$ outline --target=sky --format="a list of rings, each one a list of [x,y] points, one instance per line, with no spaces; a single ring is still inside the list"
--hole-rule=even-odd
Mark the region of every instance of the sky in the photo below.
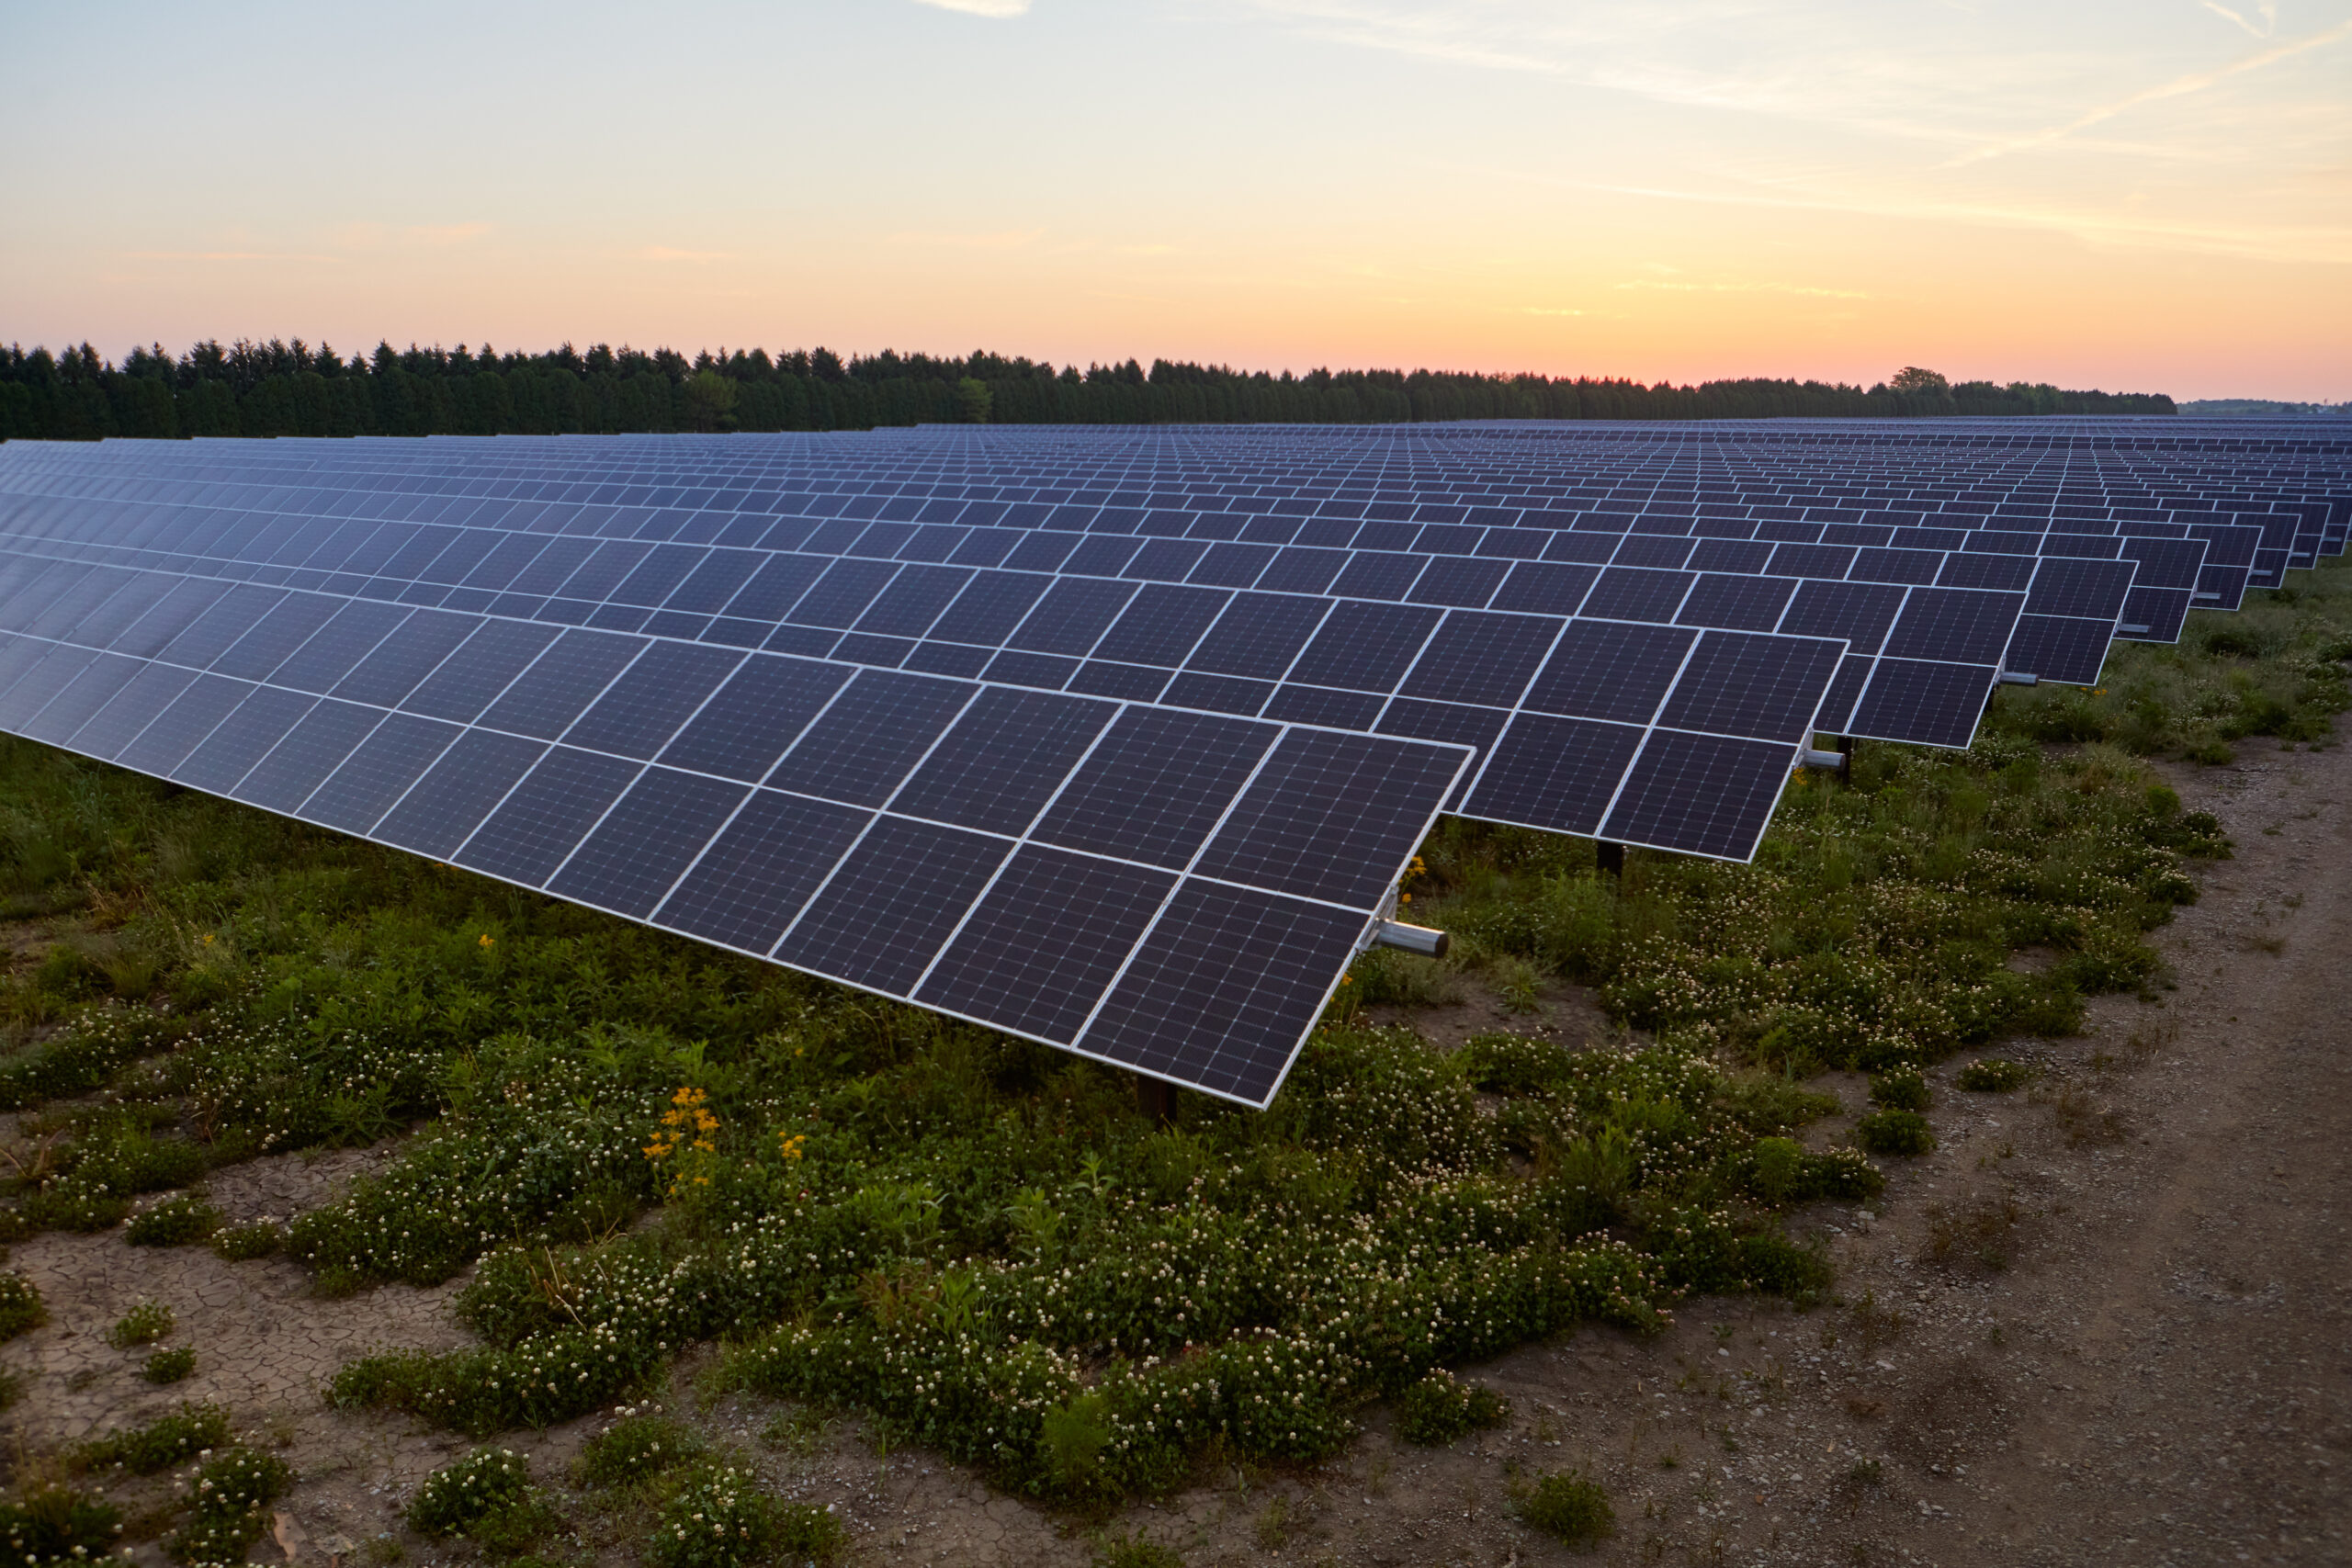
[[[350,353],[383,341],[536,349],[560,344],[1018,353],[1063,364],[1167,356],[1269,369],[1371,366],[1672,379],[1792,375],[1871,383],[1914,363],[1951,376],[2208,396],[2352,400],[2352,0],[769,0],[763,4],[140,4],[0,2],[0,58],[10,62],[0,138],[0,341],[98,345],[298,335]]]

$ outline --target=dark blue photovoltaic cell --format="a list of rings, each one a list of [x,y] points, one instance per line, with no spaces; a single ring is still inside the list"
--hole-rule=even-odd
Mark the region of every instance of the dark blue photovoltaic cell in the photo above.
[[[1192,653],[1189,668],[1203,672],[1269,681],[1280,678],[1292,665],[1331,606],[1325,600],[1262,593],[1238,593]]]
[[[1067,1043],[1074,1038],[1178,881],[1175,874],[1098,861],[1033,844],[1017,852],[914,994],[916,1000],[948,1010],[991,1020],[1047,1040]]]
[[[1579,611],[1583,616],[1641,622],[1671,622],[1695,580],[1690,573],[1612,567],[1602,573]]]
[[[1093,649],[1094,659],[1135,665],[1154,665],[1170,669],[1180,667],[1233,596],[1222,591],[1156,583],[1144,585]]]
[[[484,727],[550,740],[561,736],[650,643],[643,638],[577,628],[567,631],[511,684],[477,721]]]
[[[1195,865],[1198,874],[1337,902],[1364,903],[1390,885],[1418,842],[1427,813],[1400,803],[1444,795],[1463,761],[1461,752],[1437,748],[1385,746],[1365,738],[1332,732],[1293,730],[1277,745]]]
[[[483,730],[469,730],[441,754],[373,828],[369,835],[396,846],[441,860],[451,856],[548,748],[536,741]]]
[[[1601,837],[1623,842],[1657,845],[1736,859],[1748,858],[1790,772],[1788,747],[1765,742],[1660,730],[1654,732],[1628,773],[1615,805],[1600,829]]]
[[[346,603],[266,678],[274,684],[323,694],[335,687],[402,622],[416,612],[401,607],[364,601]]]
[[[111,761],[197,678],[191,671],[149,663],[80,729],[58,741],[93,757]]]
[[[1648,722],[1700,634],[1691,630],[1577,620],[1566,624],[1545,666],[1523,697],[1523,706],[1542,712],[1641,723]]]
[[[1566,616],[1577,614],[1600,575],[1597,567],[1522,560],[1512,566],[1511,572],[1490,604],[1494,609]]]
[[[548,751],[453,857],[470,869],[535,886],[550,876],[640,771],[637,763],[559,745]]]
[[[1557,831],[1590,835],[1597,829],[1619,782],[1643,739],[1644,730],[1636,725],[1615,724],[1521,712],[1496,745],[1466,798],[1464,807],[1473,815]]]
[[[750,953],[766,953],[873,817],[869,812],[769,790],[757,790],[678,884],[652,918],[660,924]]]
[[[1295,1039],[1314,1022],[1367,923],[1361,914],[1193,880],[1184,883],[1135,954],[1077,1048],[1113,1062],[1259,1104],[1272,1094],[1288,1065],[1289,1053],[1267,1053],[1261,1042]]]
[[[896,811],[1000,833],[1019,834],[1025,830],[1117,710],[1110,703],[1040,693],[984,689],[963,713],[890,805]]]
[[[228,794],[262,756],[285,737],[317,700],[308,695],[264,686],[253,688],[235,710],[225,717],[170,774],[175,782],[214,794]]]
[[[980,689],[967,683],[870,671],[860,674],[808,728],[766,780],[770,786],[866,806],[883,806],[933,744]]]
[[[684,643],[655,642],[619,676],[562,737],[566,744],[647,760],[659,753],[746,656],[738,650]]]
[[[1062,791],[1034,833],[1040,840],[1075,849],[1181,869],[1189,862],[1280,732],[1273,725],[1204,715],[1137,708],[1124,712]]]
[[[1507,708],[1514,705],[1550,650],[1563,626],[1559,621],[1542,617],[1457,611],[1449,615],[1427,642],[1411,671],[1398,689],[1401,696],[1445,702],[1481,704]]]
[[[1412,664],[1442,614],[1434,608],[1344,601],[1332,605],[1321,626],[1290,669],[1289,679],[1297,682],[1368,691],[1390,691]]]
[[[2014,626],[2019,599],[2018,595],[1978,591],[1926,588],[1914,590],[1883,650],[1889,658],[1932,660],[1961,665],[1999,662]]]
[[[1676,620],[1684,625],[1759,632],[1775,631],[1799,584],[1794,579],[1708,574],[1700,576],[1679,610]]]
[[[34,714],[18,725],[20,734],[52,744],[63,744],[148,666],[136,660],[104,654],[94,657],[69,683],[64,684]]]
[[[2029,615],[2019,616],[2006,652],[2005,669],[2038,675],[2041,680],[2086,685],[2098,681],[2115,631],[2111,622]]]
[[[288,596],[209,666],[214,672],[241,679],[258,681],[266,679],[282,662],[332,618],[343,602],[321,595],[300,593]],[[193,660],[181,660],[175,650],[173,660],[194,663]]]
[[[349,701],[395,707],[448,658],[481,624],[476,618],[430,610],[404,612],[406,618],[369,651],[339,682],[328,689],[330,694]]]
[[[846,682],[850,672],[840,666],[754,653],[701,708],[659,756],[664,764],[752,782],[764,778],[779,758]]]
[[[1010,647],[1032,652],[1080,656],[1087,654],[1136,591],[1133,583],[1063,578],[1056,582],[1008,641]]]
[[[933,626],[929,635],[935,639],[993,646],[1002,643],[1021,624],[1055,580],[1048,577],[1006,571],[980,572]]]
[[[230,590],[160,651],[159,656],[166,661],[198,669],[208,669],[234,643],[253,630],[274,607],[288,596],[280,591],[239,583]]]
[[[459,723],[474,722],[558,637],[558,628],[503,621],[483,624],[399,705],[405,711]]]
[[[1010,840],[886,815],[876,821],[773,953],[777,959],[871,988],[905,994],[916,982],[1012,848]]]
[[[1778,628],[1782,634],[1848,639],[1850,652],[1877,654],[1906,600],[1906,589],[1888,585],[1815,581],[1805,581],[1795,594]]]
[[[274,811],[291,815],[344,761],[387,716],[381,709],[330,700],[318,703],[298,722],[280,743],[246,773],[232,792],[236,799]]]
[[[548,891],[636,918],[649,916],[750,793],[750,787],[657,767],[646,770],[547,884]]]
[[[250,684],[210,675],[200,676],[113,759],[122,766],[166,778],[241,702],[253,688]]]
[[[1879,660],[1850,722],[1852,734],[1864,737],[1922,736],[1928,744],[1962,746],[1973,733],[1997,671],[1991,666],[1962,666],[1885,658]]]
[[[1785,747],[1809,733],[1826,686],[1844,655],[1842,643],[1712,630],[1701,639],[1658,716],[1657,723],[1676,728],[1778,740]]]

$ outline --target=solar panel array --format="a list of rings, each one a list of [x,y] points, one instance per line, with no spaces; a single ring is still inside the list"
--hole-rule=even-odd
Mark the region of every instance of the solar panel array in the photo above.
[[[1438,810],[1734,860],[1751,856],[1800,750],[1815,732],[1964,746],[2001,674],[2094,682],[2114,637],[2173,640],[2192,606],[2223,607],[2345,543],[2349,444],[2305,424],[2055,421],[1915,425],[952,428],[836,435],[0,446],[0,728],[1252,1104],[1267,1101]]]

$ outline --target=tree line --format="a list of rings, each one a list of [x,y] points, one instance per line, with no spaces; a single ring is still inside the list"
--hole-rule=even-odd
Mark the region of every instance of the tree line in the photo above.
[[[1648,386],[1628,379],[1389,370],[1256,372],[1166,360],[1076,367],[978,352],[962,359],[888,352],[846,359],[826,349],[684,354],[600,345],[536,354],[380,345],[351,358],[300,339],[200,343],[175,357],[155,344],[114,363],[86,343],[64,351],[0,347],[0,438],[73,439],[839,430],[924,423],[1380,423],[1478,419],[1666,419],[2175,413],[2167,395],[2064,390],[2045,384],[1960,382],[1913,367],[1875,386],[1759,378]]]

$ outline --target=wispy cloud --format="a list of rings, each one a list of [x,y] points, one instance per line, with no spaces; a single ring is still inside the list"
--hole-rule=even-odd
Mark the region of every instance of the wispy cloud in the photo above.
[[[2203,91],[2229,79],[2352,37],[2352,19],[2319,33],[2266,50],[2213,70],[2185,74],[2094,108],[2057,126],[1991,144],[1948,161],[1944,167],[1956,167],[2047,145],[2142,106]]]
[[[1031,0],[918,0],[918,3],[939,8],[995,19],[1007,19],[1021,17],[1031,9]]]
[[[2267,1],[2254,8],[2263,23],[2258,28],[2244,15],[2213,0],[2199,0],[2204,8],[2237,26],[2254,37],[2266,39],[2275,35],[2277,20],[2276,6]]]

